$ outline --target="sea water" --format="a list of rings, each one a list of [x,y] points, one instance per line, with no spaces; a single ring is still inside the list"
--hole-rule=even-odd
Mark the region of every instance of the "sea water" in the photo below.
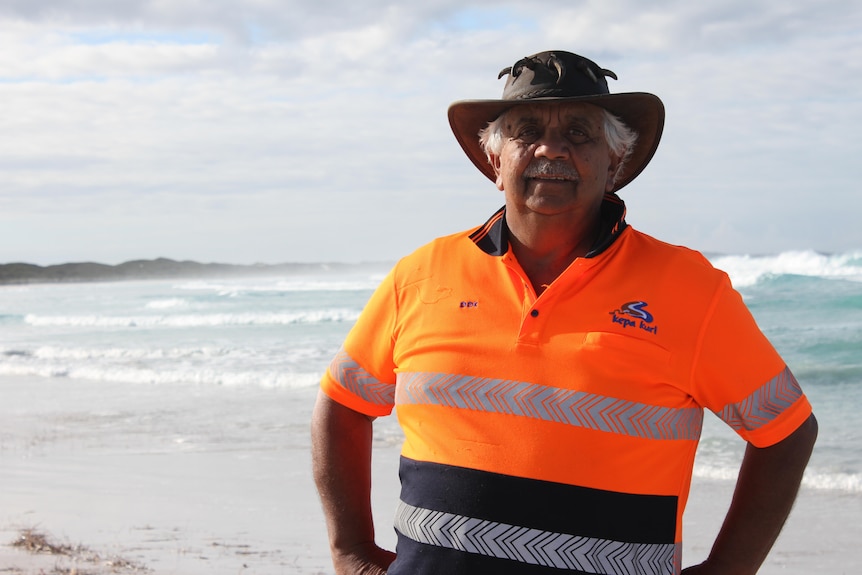
[[[320,272],[297,275],[65,284],[12,285],[0,287],[0,376],[24,376],[92,389],[93,382],[126,386],[157,386],[172,396],[227,393],[239,389],[248,394],[277,389],[284,401],[308,401],[326,367],[387,268],[358,266],[350,272],[333,272],[321,267]],[[810,252],[789,252],[771,256],[721,255],[709,256],[714,265],[728,272],[762,329],[787,361],[814,405],[821,429],[817,448],[805,478],[807,487],[853,494],[862,494],[862,363],[862,252],[827,255]],[[735,478],[743,444],[715,417],[707,416],[694,476],[729,480]],[[301,442],[307,441],[307,421],[298,421],[285,428]],[[397,441],[395,424],[382,423],[383,427]],[[189,412],[189,417],[209,417]]]

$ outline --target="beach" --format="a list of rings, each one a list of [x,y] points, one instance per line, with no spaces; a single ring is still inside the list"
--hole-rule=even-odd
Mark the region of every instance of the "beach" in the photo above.
[[[321,273],[264,278],[188,279],[0,287],[0,573],[66,574],[149,573],[169,575],[236,574],[332,574],[324,522],[311,477],[309,422],[320,376],[381,277],[379,269],[349,273]],[[810,254],[792,257],[722,259],[762,327],[787,359],[813,403],[821,425],[820,437],[793,514],[761,572],[766,575],[856,574],[861,563],[858,521],[862,514],[862,425],[855,413],[862,402],[862,269],[859,256],[827,258],[814,265]],[[705,558],[729,503],[743,443],[711,414],[707,414],[684,524],[683,565]],[[379,545],[394,548],[393,518],[398,498],[397,470],[401,433],[393,416],[375,422],[373,504]],[[55,551],[14,546],[28,533],[46,537]]]
[[[303,573],[329,573],[330,569],[323,523],[311,478],[307,423],[314,394],[312,390],[250,394],[239,388],[228,394],[202,389],[188,398],[166,396],[164,389],[143,385],[129,393],[125,386],[5,377],[0,382],[4,400],[0,428],[0,543],[9,544],[26,528],[49,534],[55,541],[73,546],[82,545],[108,559],[115,558],[164,574]],[[47,560],[4,545],[0,558],[0,572],[16,567],[35,573],[29,566]],[[26,397],[26,409],[9,409],[16,399]],[[382,451],[382,459],[397,460],[391,449]],[[80,570],[91,570],[99,565],[81,561]]]
[[[26,397],[27,409],[6,411],[15,401],[4,401],[0,468],[2,541],[11,542],[22,528],[34,528],[72,545],[81,544],[104,555],[117,556],[158,573],[324,573],[327,567],[316,523],[319,515],[310,480],[308,440],[287,428],[302,425],[308,402],[288,401],[283,391],[273,390],[271,394],[212,393],[205,389],[186,397],[172,396],[164,389],[145,385],[132,389],[117,385],[4,377],[0,383],[5,398]]]
[[[0,414],[0,573],[37,573],[58,567],[77,568],[79,573],[146,572],[181,575],[226,574],[332,574],[323,521],[310,473],[309,441],[306,430],[315,390],[272,390],[268,393],[198,389],[195,394],[171,395],[157,386],[139,386],[131,391],[125,385],[6,376],[0,379],[3,400]],[[858,548],[858,520],[862,515],[862,496],[804,487],[789,523],[761,572],[766,575],[855,574],[862,558]],[[704,558],[728,503],[733,485],[731,480],[695,479],[685,519],[685,564]],[[373,501],[380,545],[394,546],[391,524],[397,497],[397,429],[383,419],[375,441]],[[42,531],[59,543],[84,546],[102,559],[98,562],[30,553],[10,546],[25,528]],[[116,569],[109,563],[124,560]]]

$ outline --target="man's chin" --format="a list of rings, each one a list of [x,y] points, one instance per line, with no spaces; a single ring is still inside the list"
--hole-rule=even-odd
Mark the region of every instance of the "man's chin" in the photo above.
[[[578,181],[558,179],[535,178],[531,178],[527,180],[527,189],[537,192],[545,191],[556,194],[563,192],[574,192],[577,188]]]
[[[563,212],[567,212],[579,205],[575,198],[571,193],[563,194],[535,193],[529,196],[525,202],[525,206],[528,210],[538,214],[549,215],[555,215]]]

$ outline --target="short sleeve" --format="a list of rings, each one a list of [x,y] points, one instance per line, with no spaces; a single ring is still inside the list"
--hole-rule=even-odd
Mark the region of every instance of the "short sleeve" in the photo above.
[[[394,406],[395,384],[395,367],[393,361],[393,329],[397,314],[397,301],[393,269],[375,291],[346,338],[343,345],[331,362],[321,381],[321,390],[333,400],[354,410],[370,416],[382,416],[390,414]]]
[[[759,328],[739,293],[732,289],[727,278],[718,289],[711,310],[700,335],[692,376],[692,395],[698,403],[714,412],[743,438],[759,448],[777,443],[795,431],[811,414],[811,407],[799,384],[778,353]]]

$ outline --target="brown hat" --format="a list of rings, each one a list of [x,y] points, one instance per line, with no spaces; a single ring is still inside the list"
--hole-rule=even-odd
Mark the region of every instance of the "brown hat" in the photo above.
[[[492,181],[496,181],[496,175],[479,141],[479,131],[506,110],[518,105],[543,103],[584,102],[602,107],[621,119],[627,126],[638,133],[637,142],[614,187],[615,192],[633,180],[649,163],[659,143],[664,123],[664,106],[659,98],[649,93],[609,93],[606,76],[617,79],[614,73],[579,55],[563,51],[546,51],[521,59],[512,66],[501,71],[498,77],[509,74],[501,100],[466,100],[453,103],[448,110],[449,122],[456,138],[472,162]]]

